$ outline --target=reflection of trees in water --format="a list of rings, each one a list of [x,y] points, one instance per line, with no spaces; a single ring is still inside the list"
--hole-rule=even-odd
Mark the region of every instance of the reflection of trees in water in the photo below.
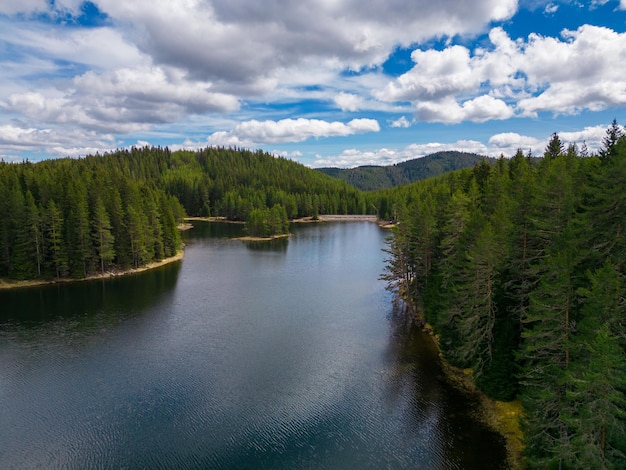
[[[93,322],[101,324],[117,323],[122,319],[143,312],[148,307],[157,303],[166,295],[172,292],[177,282],[181,263],[175,262],[162,267],[126,276],[103,279],[65,283],[22,289],[16,289],[0,292],[0,299],[4,312],[0,318],[0,323],[15,324],[22,328],[50,326],[56,321],[71,322],[76,330],[80,330],[84,325],[88,330]]]
[[[415,325],[407,307],[401,300],[393,301],[393,307],[389,315],[390,333],[390,342],[388,348],[389,359],[394,365],[393,379],[390,386],[410,387],[415,398],[418,411],[414,418],[420,420],[426,419],[426,415],[439,412],[439,404],[441,400],[442,386],[441,382],[443,377],[438,352],[430,337]],[[432,419],[432,415],[428,419]]]
[[[270,240],[256,241],[249,241],[245,242],[247,248],[253,251],[272,252],[286,252],[288,245],[289,241],[287,237],[283,237]]]
[[[445,457],[449,462],[453,462],[452,468],[477,469],[497,469],[506,468],[506,457],[503,437],[484,426],[479,419],[480,401],[476,395],[459,389],[451,384],[443,371],[439,351],[431,337],[415,324],[408,308],[401,300],[393,301],[393,306],[388,316],[390,328],[389,342],[387,352],[392,369],[387,391],[389,403],[402,403],[401,396],[412,396],[410,409],[404,409],[401,417],[412,432],[423,436],[432,452]]]

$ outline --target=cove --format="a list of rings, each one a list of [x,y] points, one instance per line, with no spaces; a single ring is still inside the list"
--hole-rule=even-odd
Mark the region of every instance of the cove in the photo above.
[[[185,232],[186,253],[183,261],[128,277],[0,292],[0,468],[223,468],[332,469],[359,468],[506,469],[503,440],[472,417],[473,400],[446,384],[431,340],[405,322],[379,278],[384,265],[384,237],[389,233],[369,222],[309,224],[294,228],[291,238],[259,243],[235,241],[242,227],[234,225],[194,222],[194,229]]]

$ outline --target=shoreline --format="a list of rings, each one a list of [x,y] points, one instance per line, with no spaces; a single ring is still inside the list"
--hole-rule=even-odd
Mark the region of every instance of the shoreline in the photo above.
[[[380,223],[382,227],[388,225],[387,222],[380,221],[376,215],[362,215],[327,214],[323,215],[320,215],[316,218],[310,216],[292,219],[289,220],[290,223],[310,223],[333,222],[361,222],[366,221]],[[185,217],[185,222],[193,221],[218,222],[237,224],[245,224],[245,221],[237,221],[229,220],[225,217],[221,216],[201,217],[195,216],[193,217]],[[186,227],[190,224],[187,223],[183,225]]]
[[[232,238],[233,240],[246,241],[258,241],[260,242],[271,241],[276,239],[287,238],[291,236],[290,232],[285,234],[273,235],[268,237],[264,237],[246,236]]]
[[[444,358],[438,343],[438,339],[431,326],[426,323],[420,329],[430,337],[438,353],[440,362],[446,379],[451,385],[468,393],[476,396],[480,405],[480,409],[475,411],[477,418],[493,430],[502,436],[505,442],[507,460],[510,470],[518,470],[522,469],[523,436],[519,424],[519,417],[524,413],[521,404],[518,400],[507,402],[491,399],[477,387],[471,369],[461,369],[452,365]]]
[[[125,276],[139,273],[145,271],[163,266],[183,259],[184,255],[184,250],[180,249],[174,256],[157,261],[135,268],[124,270],[108,271],[104,273],[93,274],[83,278],[42,279],[38,280],[13,281],[0,278],[0,290],[5,289],[9,289],[35,287],[54,284],[74,282],[79,282]]]

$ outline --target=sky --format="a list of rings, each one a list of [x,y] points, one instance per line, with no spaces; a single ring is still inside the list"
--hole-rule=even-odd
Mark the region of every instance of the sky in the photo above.
[[[471,0],[163,0],[0,0],[0,158],[7,162],[81,156],[143,145],[166,146],[173,150],[218,146],[260,149],[313,167],[331,166],[388,165],[445,150],[467,151],[497,157],[514,155],[517,149],[541,156],[553,132],[564,142],[597,151],[612,120],[626,125],[626,0]]]

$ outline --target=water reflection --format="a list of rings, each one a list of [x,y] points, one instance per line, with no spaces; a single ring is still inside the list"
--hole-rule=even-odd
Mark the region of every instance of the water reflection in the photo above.
[[[252,251],[265,252],[286,252],[288,247],[289,241],[288,237],[283,237],[270,240],[256,241],[246,241],[245,243],[247,248]]]
[[[388,396],[389,401],[402,404],[402,398],[408,396],[414,397],[403,416],[407,419],[407,424],[413,431],[418,430],[429,436],[429,445],[438,444],[439,446],[434,452],[435,459],[429,463],[434,466],[446,458],[456,468],[481,470],[506,468],[506,458],[503,438],[480,422],[477,413],[481,405],[478,396],[458,388],[449,381],[443,372],[436,345],[431,337],[415,325],[402,302],[395,302],[389,316],[390,330],[389,357],[396,365],[393,378],[389,381]],[[500,444],[494,447],[494,441]]]
[[[245,225],[240,223],[220,222],[208,222],[200,220],[191,221],[193,228],[190,229],[183,232],[183,241],[190,241],[196,239],[219,238],[231,238],[240,237],[245,235]]]
[[[234,224],[200,224],[184,234],[188,249],[183,262],[133,277],[0,293],[3,310],[0,335],[0,468],[399,468],[498,468],[502,446],[467,417],[468,398],[451,390],[439,378],[438,359],[432,343],[397,310],[390,310],[390,298],[379,278],[384,256],[381,250],[385,233],[373,224],[320,224],[296,229],[288,243],[250,248],[244,242],[228,240],[243,228]]]
[[[163,301],[163,297],[172,292],[175,288],[182,262],[175,262],[168,265],[139,274],[85,281],[67,282],[23,289],[0,290],[0,303],[3,307],[0,316],[0,326],[13,325],[23,328],[34,327],[56,321],[71,322],[77,329],[84,328],[89,330],[94,323],[118,322],[120,315],[126,316],[144,311],[149,307]]]

